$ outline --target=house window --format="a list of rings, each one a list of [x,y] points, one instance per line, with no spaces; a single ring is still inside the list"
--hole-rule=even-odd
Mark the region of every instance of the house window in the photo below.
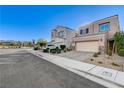
[[[86,32],[87,33],[89,33],[89,29],[87,27]]]
[[[110,23],[103,23],[105,24],[100,24],[100,31],[109,31],[110,29]]]
[[[52,31],[52,37],[54,37],[54,33]]]
[[[58,31],[58,37],[64,37],[64,31],[60,31],[59,33]]]
[[[83,34],[83,30],[80,30],[80,35],[82,35]]]
[[[81,28],[80,32],[80,36],[81,35],[89,33],[89,29],[88,28],[83,30]]]

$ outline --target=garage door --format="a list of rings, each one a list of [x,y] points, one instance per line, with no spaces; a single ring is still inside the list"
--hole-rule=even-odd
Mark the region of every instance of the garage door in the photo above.
[[[76,45],[76,50],[79,51],[92,52],[98,52],[99,50],[99,45],[98,41],[92,41],[88,42],[77,42]]]

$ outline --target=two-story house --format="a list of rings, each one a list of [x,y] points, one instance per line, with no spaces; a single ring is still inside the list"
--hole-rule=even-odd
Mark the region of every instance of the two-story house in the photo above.
[[[71,48],[72,40],[72,39],[75,35],[75,31],[74,30],[67,27],[61,26],[56,26],[52,31],[52,35],[51,33],[52,37],[51,35],[51,40],[50,44],[55,46],[56,47],[60,47],[60,45],[66,45],[66,48],[70,49]]]
[[[110,49],[111,49],[112,51],[114,42],[113,38],[115,33],[120,31],[119,24],[118,15],[115,15],[107,18],[106,18],[96,21],[84,26],[81,26],[77,32],[76,31],[76,35],[73,39],[73,43],[75,44],[75,50],[78,51],[93,52],[97,52],[102,51],[107,52],[109,48]]]

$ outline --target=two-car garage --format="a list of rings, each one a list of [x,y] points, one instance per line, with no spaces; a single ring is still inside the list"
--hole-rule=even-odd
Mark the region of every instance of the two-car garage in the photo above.
[[[107,48],[107,43],[106,34],[102,33],[104,34],[95,35],[91,35],[85,36],[76,37],[74,38],[75,46],[75,50],[77,51],[92,52],[97,52],[104,51],[105,52]]]
[[[84,41],[76,42],[76,50],[78,51],[91,52],[98,52],[99,50],[99,41],[95,40],[97,41]]]

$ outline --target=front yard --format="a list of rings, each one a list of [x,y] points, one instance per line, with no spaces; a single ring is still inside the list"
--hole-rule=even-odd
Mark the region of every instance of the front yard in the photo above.
[[[113,69],[121,71],[124,71],[124,66],[123,68],[124,64],[124,57],[123,57],[116,55],[115,55],[112,57],[106,56],[108,55],[101,54],[96,57],[93,56],[94,53],[82,52],[72,51],[70,52],[63,53],[59,54],[54,54],[56,55],[72,59],[79,61],[84,62],[91,64],[93,64],[104,67]]]
[[[101,54],[103,55],[98,55],[98,57],[92,57],[88,59],[85,60],[85,62],[97,65],[102,66],[107,68],[116,69],[114,70],[124,71],[124,66],[123,68],[124,64],[124,57],[121,57],[115,54],[113,57],[110,57],[106,55]]]

